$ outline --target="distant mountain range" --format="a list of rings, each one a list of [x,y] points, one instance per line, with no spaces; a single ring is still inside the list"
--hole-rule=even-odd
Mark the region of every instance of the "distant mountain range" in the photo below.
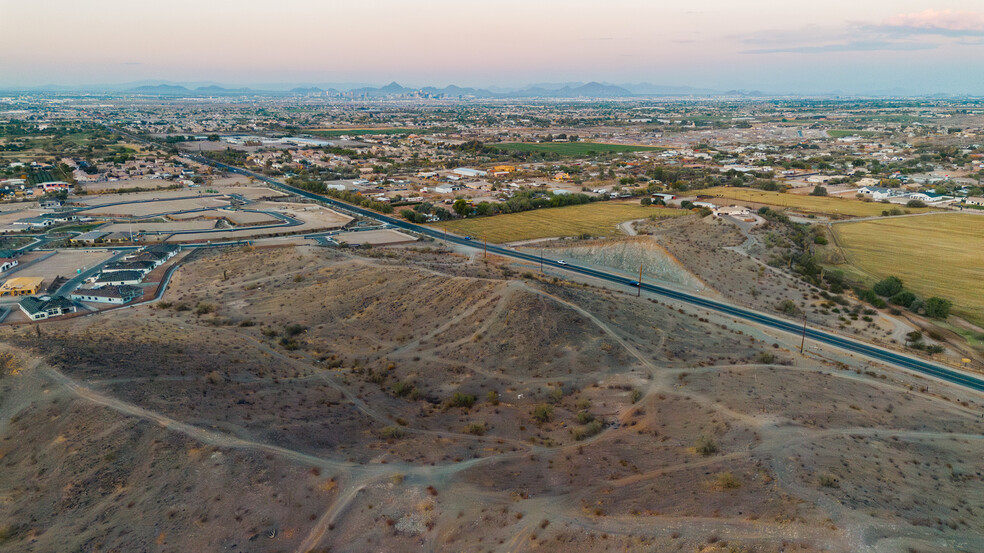
[[[521,87],[490,86],[484,89],[451,85],[440,88],[432,86],[408,87],[395,82],[382,86],[376,86],[365,83],[268,83],[245,86],[208,82],[175,82],[152,80],[126,83],[72,86],[52,85],[29,87],[0,87],[1,92],[42,92],[64,94],[128,94],[154,96],[195,97],[235,96],[252,95],[341,97],[359,99],[407,98],[418,97],[460,99],[466,98],[485,99],[537,98],[552,99],[599,99],[665,97],[739,97],[802,96],[804,94],[780,94],[751,90],[719,90],[686,86],[659,85],[650,83],[563,82],[559,83],[536,83]],[[893,89],[863,94],[836,91],[808,96],[835,97],[839,96],[900,97],[908,96],[904,89]]]
[[[416,88],[403,86],[395,81],[380,87],[359,83],[317,84],[300,84],[280,83],[267,85],[239,86],[225,86],[218,83],[177,83],[162,81],[145,81],[112,85],[92,85],[75,87],[58,85],[12,88],[7,90],[65,93],[102,93],[192,97],[258,95],[274,95],[321,96],[371,99],[409,97],[500,99],[527,98],[577,99],[582,98],[622,98],[668,96],[728,96],[759,95],[763,93],[749,94],[739,91],[722,92],[717,90],[682,86],[669,86],[646,83],[617,84],[593,82],[539,83],[517,88],[496,87],[482,88],[460,87],[453,84],[442,88],[430,86]]]

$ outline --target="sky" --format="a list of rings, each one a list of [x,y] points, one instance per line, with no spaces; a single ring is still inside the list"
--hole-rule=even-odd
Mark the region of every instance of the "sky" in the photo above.
[[[81,85],[157,80],[235,84],[364,82],[382,85],[394,80],[408,86],[447,85],[512,87],[541,82],[590,81],[617,83],[640,82],[719,89],[755,89],[774,93],[869,92],[902,89],[910,93],[984,94],[984,3],[980,0],[684,0],[319,0],[0,0],[0,86]]]

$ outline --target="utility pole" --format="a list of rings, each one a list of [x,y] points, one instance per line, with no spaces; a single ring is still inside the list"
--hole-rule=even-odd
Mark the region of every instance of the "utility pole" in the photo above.
[[[484,244],[483,248],[484,252],[484,258],[487,259],[487,237],[484,237],[483,235],[483,240]]]
[[[445,225],[444,230],[444,239],[446,243],[447,241],[447,228]]]
[[[641,297],[642,281],[643,267],[644,266],[640,265],[639,275],[639,279],[637,283],[638,284],[637,297]]]
[[[804,318],[802,338],[801,341],[800,354],[803,355],[804,351],[805,344],[805,340],[807,328],[807,321],[806,316],[804,313]]]
[[[540,251],[540,273],[543,274],[543,249],[541,246]]]

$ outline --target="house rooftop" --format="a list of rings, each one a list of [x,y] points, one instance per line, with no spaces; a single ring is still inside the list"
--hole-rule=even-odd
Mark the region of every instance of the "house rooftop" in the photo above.
[[[101,273],[95,282],[107,282],[122,281],[139,280],[143,278],[144,274],[140,271],[135,271],[126,270],[122,271],[118,271],[109,273]]]

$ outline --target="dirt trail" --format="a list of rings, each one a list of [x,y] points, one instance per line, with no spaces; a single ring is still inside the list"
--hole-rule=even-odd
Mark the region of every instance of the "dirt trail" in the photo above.
[[[154,422],[164,428],[184,434],[206,444],[234,449],[255,449],[279,455],[298,462],[332,470],[358,471],[367,468],[353,463],[333,461],[266,443],[248,440],[200,428],[103,394],[81,384],[54,368],[42,365],[37,369],[45,375],[77,396],[91,402],[114,410],[123,414]]]

